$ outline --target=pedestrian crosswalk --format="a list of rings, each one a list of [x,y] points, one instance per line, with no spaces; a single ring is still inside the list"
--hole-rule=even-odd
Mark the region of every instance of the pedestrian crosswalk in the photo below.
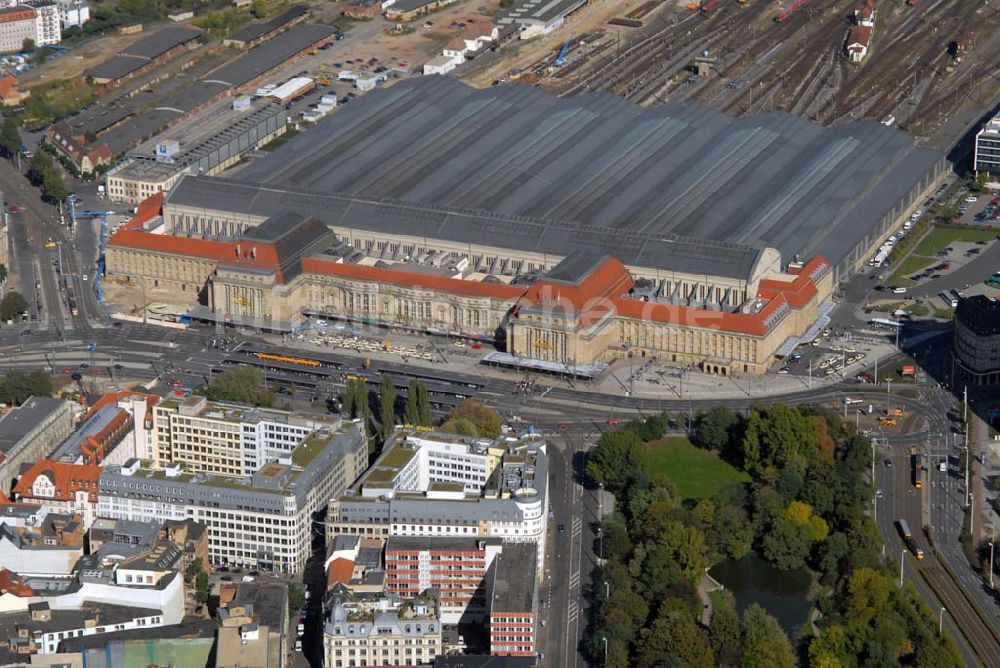
[[[570,600],[567,613],[567,623],[572,624],[576,620],[579,615],[579,608],[578,603],[574,600]]]

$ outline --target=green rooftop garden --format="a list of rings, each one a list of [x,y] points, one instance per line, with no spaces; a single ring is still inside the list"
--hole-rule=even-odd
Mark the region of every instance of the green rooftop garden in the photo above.
[[[398,446],[391,449],[379,462],[380,466],[400,469],[410,462],[412,458],[416,455],[416,451]]]
[[[313,435],[306,438],[292,453],[292,460],[295,465],[304,468],[308,466],[316,457],[321,452],[322,452],[330,441],[330,437],[321,437]]]

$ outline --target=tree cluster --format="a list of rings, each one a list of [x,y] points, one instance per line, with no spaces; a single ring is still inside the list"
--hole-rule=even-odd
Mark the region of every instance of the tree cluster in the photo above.
[[[34,154],[29,164],[28,177],[30,182],[42,190],[43,198],[50,202],[54,203],[64,200],[69,194],[61,174],[49,154],[43,151],[39,151]]]
[[[669,479],[650,476],[646,463],[646,442],[631,425],[603,434],[585,466],[589,477],[616,495],[618,512],[603,523],[601,538],[605,562],[596,575],[593,596],[595,608],[588,648],[595,661],[602,662],[607,638],[607,666],[795,666],[796,652],[777,622],[762,609],[750,607],[740,617],[728,602],[715,606],[708,628],[703,626],[696,588],[708,565],[726,559],[738,559],[754,551],[782,571],[807,568],[825,594],[816,602],[823,614],[820,634],[807,643],[811,666],[899,665],[950,666],[959,664],[953,644],[936,636],[933,621],[912,590],[892,587],[881,554],[881,537],[866,510],[871,496],[863,476],[870,462],[870,444],[835,414],[818,408],[777,405],[753,409],[745,419],[723,407],[698,415],[690,430],[693,443],[715,451],[751,474],[751,483],[729,485],[707,499],[681,501]]]
[[[209,579],[209,575],[205,572],[201,558],[192,561],[185,570],[185,578],[186,582],[189,586],[194,588],[196,602],[203,604],[209,600],[211,589]]]
[[[367,384],[363,381],[359,380],[350,380],[341,395],[342,409],[342,414],[352,419],[363,419],[367,420],[371,413],[369,392]]]
[[[4,119],[2,126],[0,126],[0,155],[9,159],[14,158],[20,150],[22,144],[18,129],[18,125],[15,119],[9,116]]]
[[[473,399],[466,399],[454,409],[440,428],[441,431],[460,435],[493,439],[499,436],[501,432],[502,418],[496,411]]]
[[[427,426],[431,425],[433,418],[428,392],[426,386],[420,381],[415,379],[411,379],[408,388],[404,414],[404,423],[416,426]]]
[[[18,318],[29,309],[29,305],[26,299],[17,291],[12,290],[5,293],[0,303],[0,319],[5,320],[10,320]],[[4,268],[4,278],[6,275],[6,268]]]
[[[20,405],[31,396],[44,397],[51,396],[54,389],[50,376],[41,371],[33,371],[11,370],[0,381],[0,402],[10,405]]]
[[[228,369],[214,378],[204,390],[204,395],[211,401],[230,401],[266,407],[273,405],[275,398],[274,393],[264,387],[264,380],[262,372],[258,369],[247,366],[237,366]]]

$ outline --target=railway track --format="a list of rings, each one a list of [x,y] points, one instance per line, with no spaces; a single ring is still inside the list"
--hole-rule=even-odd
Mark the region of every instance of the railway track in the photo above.
[[[933,591],[964,636],[975,653],[985,666],[1000,666],[1000,643],[957,584],[938,562],[935,557],[919,568],[921,576]]]

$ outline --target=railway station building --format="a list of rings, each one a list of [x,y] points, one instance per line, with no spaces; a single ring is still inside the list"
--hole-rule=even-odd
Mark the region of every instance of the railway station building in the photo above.
[[[622,356],[652,357],[722,375],[760,373],[826,324],[835,286],[861,268],[884,238],[898,228],[942,177],[947,165],[939,153],[916,146],[911,137],[872,121],[827,128],[785,113],[735,119],[692,102],[644,110],[606,93],[559,100],[537,89],[514,85],[476,91],[450,79],[437,77],[402,83],[372,94],[241,171],[238,178],[184,176],[168,193],[145,201],[135,219],[110,238],[107,254],[108,280],[170,289],[190,300],[195,317],[281,329],[307,312],[373,324],[491,341],[516,358],[573,366],[603,363]]]

